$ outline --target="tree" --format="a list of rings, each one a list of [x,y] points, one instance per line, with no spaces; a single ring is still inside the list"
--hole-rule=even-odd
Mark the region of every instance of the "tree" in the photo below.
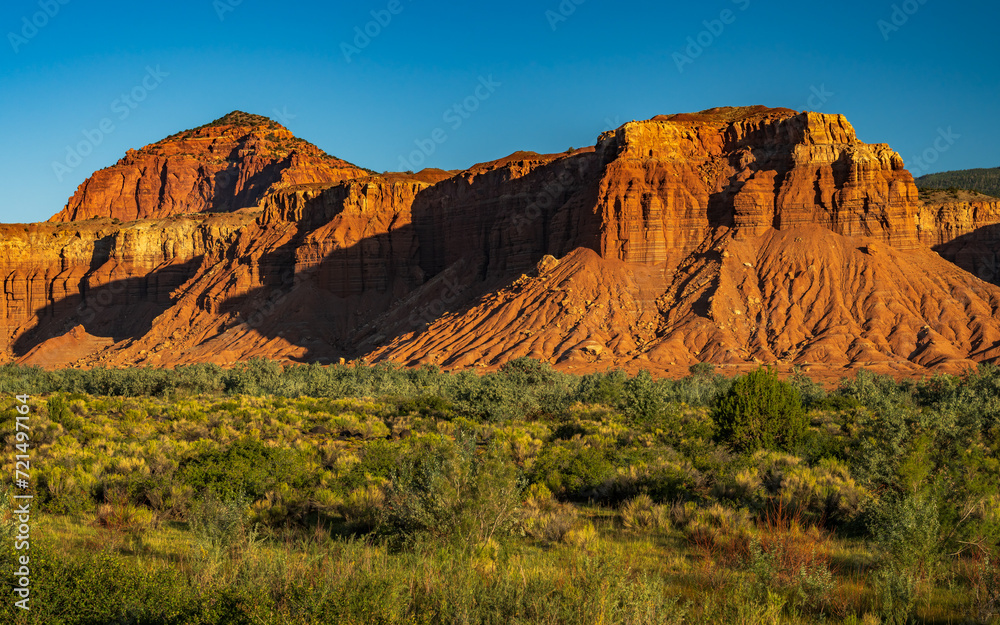
[[[717,428],[717,439],[728,444],[736,451],[752,452],[759,449],[788,450],[805,431],[807,424],[807,418],[798,390],[791,385],[778,379],[777,374],[769,369],[761,368],[737,379],[727,394],[720,399],[713,413]]]

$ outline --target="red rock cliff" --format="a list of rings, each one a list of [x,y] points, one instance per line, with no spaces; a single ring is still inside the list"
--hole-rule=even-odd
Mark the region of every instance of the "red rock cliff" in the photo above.
[[[918,192],[899,155],[883,144],[862,144],[844,116],[752,107],[737,109],[715,109],[698,114],[663,116],[644,122],[633,122],[601,136],[597,149],[610,161],[601,182],[598,210],[604,227],[601,245],[602,255],[642,263],[677,262],[696,247],[712,228],[732,227],[736,236],[755,236],[773,227],[782,228],[805,224],[820,225],[842,235],[872,236],[900,248],[910,248],[917,244],[916,222]]]
[[[266,193],[285,186],[309,183],[331,183],[367,175],[364,171],[344,161],[328,156],[313,145],[297,138],[277,123],[262,117],[235,112],[205,126],[178,134],[136,151],[132,150],[114,166],[98,171],[82,184],[63,210],[50,220],[60,222],[84,220],[94,217],[114,217],[126,221],[200,212],[228,212],[242,208],[256,206]]]
[[[441,171],[374,176],[299,148],[269,156],[277,145],[302,145],[263,123],[214,125],[156,144],[123,159],[114,175],[132,182],[134,200],[100,195],[102,171],[81,189],[58,219],[82,219],[101,209],[120,219],[193,211],[225,211],[253,205],[255,213],[176,219],[147,219],[121,227],[108,222],[36,225],[7,231],[0,266],[6,274],[6,334],[10,357],[46,364],[166,365],[206,361],[227,364],[251,356],[327,362],[358,357],[459,367],[494,366],[526,354],[578,372],[615,366],[681,371],[697,360],[744,366],[764,362],[832,369],[863,365],[910,374],[941,365],[953,369],[1000,357],[1000,289],[969,274],[963,263],[983,263],[997,207],[924,206],[900,157],[885,145],[861,143],[843,116],[751,107],[654,118],[602,134],[595,147],[555,156],[523,151],[455,174]],[[207,164],[233,173],[234,186],[210,185]],[[170,171],[200,172],[171,179]],[[31,259],[22,250],[38,247]]]

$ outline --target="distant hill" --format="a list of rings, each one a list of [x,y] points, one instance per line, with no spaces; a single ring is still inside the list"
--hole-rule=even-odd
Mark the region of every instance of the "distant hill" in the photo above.
[[[921,188],[919,191],[919,199],[926,204],[935,205],[950,203],[970,203],[974,202],[983,203],[996,203],[998,198],[996,197],[965,189],[955,188],[942,189],[936,188]]]
[[[948,189],[953,188],[974,190],[984,194],[1000,198],[1000,167],[991,169],[975,169],[954,171],[931,174],[916,178],[915,182],[920,189]]]

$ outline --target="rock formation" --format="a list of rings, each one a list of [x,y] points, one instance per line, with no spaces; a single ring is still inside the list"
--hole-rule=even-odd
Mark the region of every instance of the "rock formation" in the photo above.
[[[325,362],[360,358],[449,367],[494,367],[519,356],[532,356],[576,373],[615,366],[679,374],[699,360],[740,368],[768,362],[837,376],[847,367],[866,367],[903,374],[921,374],[931,367],[952,370],[1000,358],[1000,287],[993,285],[1000,211],[995,203],[922,201],[901,158],[886,145],[861,143],[844,117],[749,106],[659,117],[602,134],[594,147],[556,156],[522,152],[459,172],[371,175],[291,137],[284,129],[238,113],[143,149],[85,182],[55,223],[3,227],[0,249],[6,296],[2,311],[8,358],[50,366],[157,365],[207,361],[229,364],[251,356]],[[218,172],[232,172],[233,185],[218,184]],[[112,180],[127,181],[128,193],[112,191]]]
[[[936,250],[942,257],[984,280],[1000,286],[1000,199],[968,191],[937,191],[926,194],[919,218],[920,241]]]
[[[81,185],[63,210],[50,220],[60,222],[77,221],[95,217],[113,217],[123,221],[158,218],[189,213],[226,212],[257,205],[268,192],[291,185],[311,183],[333,183],[365,175],[364,171],[344,161],[328,156],[315,146],[296,137],[282,126],[266,118],[234,112],[204,126],[177,134],[137,151],[131,150],[116,165],[99,171]]]

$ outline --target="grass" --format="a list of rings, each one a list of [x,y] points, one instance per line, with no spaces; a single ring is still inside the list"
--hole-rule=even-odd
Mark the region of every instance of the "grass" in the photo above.
[[[261,363],[241,372],[144,372],[135,377],[104,372],[47,374],[16,368],[0,387],[30,381],[42,389],[29,400],[35,508],[32,517],[32,611],[26,614],[0,603],[0,622],[25,623],[873,623],[996,623],[1000,614],[1000,406],[996,398],[1000,374],[988,367],[966,375],[904,384],[864,374],[828,394],[799,379],[809,406],[803,434],[786,449],[743,450],[720,435],[712,416],[731,383],[702,370],[686,382],[656,382],[645,376],[562,377],[529,364],[483,378],[383,369],[283,371]],[[0,413],[3,471],[14,472],[14,408]],[[329,396],[305,397],[303,384],[322,389],[336,376],[346,376]],[[14,568],[12,541],[0,540],[0,569]],[[9,499],[0,491],[0,529],[10,529]],[[74,387],[101,384],[119,394],[92,395]]]
[[[621,517],[604,509],[585,507],[582,514],[596,530],[596,542],[589,551],[565,542],[548,543],[513,537],[485,552],[464,544],[426,543],[403,552],[371,540],[338,538],[321,529],[275,536],[263,541],[248,540],[226,551],[213,551],[180,524],[165,525],[144,537],[140,545],[132,544],[123,533],[96,527],[89,518],[45,515],[38,525],[39,542],[56,560],[84,560],[97,552],[97,563],[108,562],[101,554],[121,563],[120,571],[144,571],[184,596],[170,603],[193,621],[172,621],[152,609],[145,622],[316,622],[320,618],[348,619],[324,622],[447,623],[707,623],[712,622],[855,623],[872,613],[873,593],[858,568],[836,566],[838,562],[874,559],[874,554],[855,541],[838,539],[809,528],[796,528],[789,518],[758,524],[753,534],[770,549],[783,549],[787,555],[773,565],[781,580],[763,583],[760,564],[744,549],[707,548],[680,529],[650,532],[624,529]],[[928,595],[913,614],[916,623],[961,623],[967,592],[941,588]],[[831,565],[832,585],[814,596],[804,596],[794,582],[796,569],[820,542],[826,563]],[[45,603],[47,580],[38,579],[37,618],[49,618]],[[213,620],[220,594],[227,596],[226,621]],[[15,622],[89,622],[64,615],[65,621],[23,620]],[[173,577],[156,578],[156,572],[170,572]]]

